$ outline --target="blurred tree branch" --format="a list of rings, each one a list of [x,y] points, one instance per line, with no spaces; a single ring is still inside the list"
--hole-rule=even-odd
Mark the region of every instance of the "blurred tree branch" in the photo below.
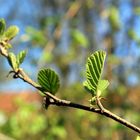
[[[66,20],[70,20],[71,19],[77,14],[80,9],[81,5],[81,1],[76,1],[72,3],[67,11],[63,16],[62,19],[58,24],[55,29],[53,33],[53,38],[48,40],[47,44],[45,46],[43,51],[42,52],[44,53],[46,52],[49,53],[47,52],[51,53],[55,47],[55,42],[56,42],[60,39],[62,31],[61,32],[62,27],[62,23]]]

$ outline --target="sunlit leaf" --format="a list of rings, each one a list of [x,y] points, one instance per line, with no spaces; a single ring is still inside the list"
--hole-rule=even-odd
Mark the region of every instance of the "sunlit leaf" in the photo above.
[[[98,86],[97,89],[102,92],[109,86],[109,84],[108,80],[99,80]],[[100,96],[100,95],[99,94],[99,96]]]
[[[2,17],[0,20],[0,35],[3,35],[4,31],[5,31],[6,25],[5,21]]]
[[[16,26],[10,26],[5,32],[4,34],[7,39],[10,40],[15,37],[18,33],[19,32],[19,28]]]
[[[14,69],[12,70],[16,70],[18,67],[16,60],[16,57],[14,53],[10,52],[8,55],[8,59],[9,65]]]
[[[94,95],[96,94],[97,90],[101,90],[101,91],[105,89],[106,88],[108,84],[106,80],[106,82],[100,81],[104,65],[104,62],[106,57],[106,53],[103,51],[97,51],[91,55],[88,59],[87,63],[86,64],[86,80],[87,78],[86,82],[84,82],[85,89],[86,88]]]
[[[17,63],[19,67],[20,63],[21,65],[26,55],[26,51],[24,50],[20,52],[19,53],[17,56]]]
[[[38,74],[38,78],[36,79],[38,79],[38,83],[42,86],[43,90],[51,93],[54,94],[58,91],[60,85],[59,80],[59,79],[58,75],[55,73],[56,72],[50,69],[43,69],[41,70],[40,70]]]

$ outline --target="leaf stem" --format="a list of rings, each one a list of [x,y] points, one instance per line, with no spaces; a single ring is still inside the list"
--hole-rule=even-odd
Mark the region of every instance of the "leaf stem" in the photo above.
[[[96,98],[97,105],[101,111],[103,114],[105,109],[100,101],[99,97],[97,95]]]

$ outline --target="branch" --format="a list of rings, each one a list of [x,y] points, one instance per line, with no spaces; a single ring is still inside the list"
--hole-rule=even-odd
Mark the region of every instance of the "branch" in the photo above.
[[[71,101],[64,100],[60,99],[57,97],[48,92],[44,92],[40,85],[39,85],[33,81],[33,80],[29,78],[27,74],[24,72],[22,68],[19,68],[18,71],[14,71],[13,69],[12,73],[14,73],[13,77],[15,78],[19,78],[31,85],[40,91],[42,91],[44,93],[45,99],[48,99],[46,100],[45,101],[46,108],[49,105],[63,106],[79,109],[87,111],[92,112],[105,116],[114,120],[117,122],[118,122],[123,125],[135,131],[136,132],[140,133],[140,128],[125,120],[114,114],[103,107],[99,99],[97,97],[97,104],[99,108],[99,109],[91,107],[92,106],[87,106],[71,102]],[[0,44],[0,54],[7,58],[8,61],[8,53],[6,49]]]
[[[83,105],[71,102],[72,101],[67,101],[67,102],[64,100],[60,100],[59,102],[51,101],[51,99],[49,103],[47,103],[47,104],[59,106],[64,106],[78,109],[87,111],[92,112],[105,116],[114,120],[117,122],[118,122],[127,127],[135,131],[136,132],[140,133],[140,128],[127,121],[124,119],[123,119],[109,111],[110,110],[105,109],[101,110],[103,109],[99,109],[88,106]]]

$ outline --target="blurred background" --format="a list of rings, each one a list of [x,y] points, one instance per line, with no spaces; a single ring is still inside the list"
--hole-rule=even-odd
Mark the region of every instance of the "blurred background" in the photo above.
[[[140,29],[140,0],[134,0],[55,0],[0,0],[0,17],[5,19],[7,23],[7,27],[10,25],[17,25],[20,29],[20,33],[12,42],[14,47],[11,51],[18,53],[19,51],[24,49],[28,51],[28,54],[22,66],[22,67],[32,79],[36,81],[36,76],[39,70],[44,67],[50,67],[56,71],[59,75],[61,80],[61,87],[57,95],[58,97],[79,103],[89,105],[89,100],[92,96],[83,89],[82,83],[85,79],[85,64],[88,56],[96,50],[105,50],[107,53],[107,57],[103,77],[109,80],[110,84],[109,88],[105,91],[103,95],[107,100],[102,102],[106,108],[125,119],[139,126],[140,126],[140,108],[139,104],[140,100]],[[42,98],[38,95],[36,90],[26,83],[20,80],[13,80],[11,76],[6,77],[10,69],[9,65],[3,57],[0,57],[0,139],[5,140],[63,140],[134,140],[137,134],[131,130],[107,118],[88,112],[68,108],[51,106],[46,111],[42,106]]]

